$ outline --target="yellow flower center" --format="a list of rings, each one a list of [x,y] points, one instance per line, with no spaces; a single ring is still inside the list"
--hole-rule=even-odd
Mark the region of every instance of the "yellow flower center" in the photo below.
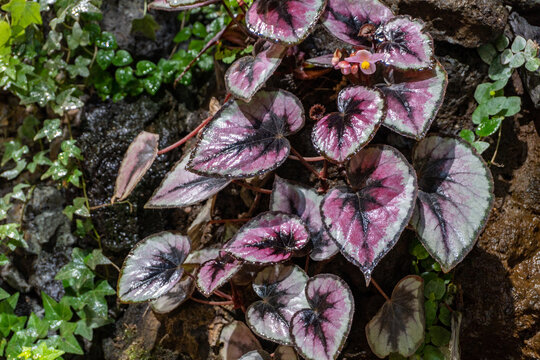
[[[370,63],[367,61],[363,61],[361,64],[361,68],[365,70],[369,69],[370,67]]]
[[[490,96],[495,96],[496,92],[492,90],[490,92]]]

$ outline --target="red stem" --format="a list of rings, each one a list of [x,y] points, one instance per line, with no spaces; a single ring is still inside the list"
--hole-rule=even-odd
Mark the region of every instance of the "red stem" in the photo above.
[[[232,296],[223,292],[222,292],[219,290],[215,290],[214,293],[215,295],[219,296],[228,300],[232,300]]]
[[[272,194],[272,190],[264,189],[251,185],[243,181],[235,180],[231,181],[236,184],[251,190],[257,192],[264,194]]]
[[[326,180],[325,178],[321,177],[320,173],[313,168],[302,156],[302,155],[291,146],[291,151],[307,169],[313,173],[318,178],[322,180]]]
[[[209,301],[198,299],[194,297],[190,297],[190,299],[198,303],[214,306],[218,306],[233,305],[233,301],[223,301],[219,302],[215,301]]]
[[[317,162],[324,161],[325,159],[325,158],[321,156],[319,157],[304,157],[303,159],[307,162]],[[293,155],[289,155],[289,159],[294,160],[300,161],[302,160],[298,157]]]
[[[379,292],[387,301],[391,301],[387,294],[385,293],[376,281],[375,281],[372,277],[371,282]]]
[[[207,223],[212,224],[221,224],[231,222],[246,222],[252,219],[250,218],[246,218],[248,219],[225,219],[215,220],[211,220]]]
[[[159,151],[158,150],[158,155],[160,155],[168,152],[182,145],[188,141],[190,139],[197,135],[199,131],[203,128],[211,121],[213,117],[211,116],[207,118],[191,132],[186,136],[174,144],[166,148]]]

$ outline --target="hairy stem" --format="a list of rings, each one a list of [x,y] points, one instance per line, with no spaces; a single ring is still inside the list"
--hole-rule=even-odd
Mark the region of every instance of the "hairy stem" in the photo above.
[[[325,158],[321,156],[319,157],[304,157],[303,159],[307,162],[317,162],[324,161],[325,159]],[[298,157],[294,155],[289,155],[289,157],[288,158],[292,160],[300,161],[302,160]]]
[[[197,135],[199,131],[211,121],[213,117],[211,115],[207,118],[198,126],[191,132],[186,136],[174,144],[166,148],[159,151],[158,150],[158,155],[160,155],[168,152],[184,144],[185,143],[190,139]]]
[[[233,183],[241,186],[251,190],[257,192],[264,194],[272,194],[272,190],[266,189],[264,189],[251,185],[244,181],[238,180],[232,180]]]
[[[232,223],[239,222],[246,222],[250,220],[251,220],[251,218],[247,218],[245,219],[227,219],[211,220],[207,223],[210,224],[222,224],[232,222]]]
[[[192,296],[190,299],[198,303],[214,306],[220,306],[233,305],[233,301],[211,301],[203,300],[196,298]]]
[[[388,301],[390,301],[390,298],[388,296],[382,289],[376,281],[372,278],[371,277],[371,282],[374,286],[384,298]]]
[[[326,180],[325,178],[321,176],[321,174],[312,167],[304,158],[300,153],[291,146],[291,151],[306,168],[307,169],[313,173],[318,178],[322,180]]]

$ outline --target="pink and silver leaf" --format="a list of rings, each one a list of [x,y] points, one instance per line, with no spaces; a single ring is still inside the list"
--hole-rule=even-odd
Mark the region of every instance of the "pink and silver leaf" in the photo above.
[[[176,11],[184,11],[217,3],[221,0],[156,0],[148,4],[148,9],[151,10]]]
[[[383,256],[387,254],[396,243],[412,215],[417,194],[417,182],[414,170],[401,153],[392,147],[384,145],[366,147],[350,161],[347,176],[351,187],[337,187],[330,190],[325,197],[321,205],[321,215],[325,226],[345,257],[362,270],[368,285],[373,270]]]
[[[157,299],[170,291],[181,279],[183,272],[182,265],[190,250],[190,240],[185,236],[169,232],[161,232],[145,238],[134,247],[127,256],[122,267],[118,282],[118,296],[121,301],[133,303]]]
[[[436,116],[443,102],[448,80],[446,72],[438,61],[433,70],[427,70],[419,74],[425,73],[429,76],[418,79],[411,79],[393,84],[380,86],[379,89],[386,95],[387,109],[387,113],[383,125],[388,128],[404,136],[420,140],[425,136]]]
[[[292,317],[290,328],[292,338],[299,353],[307,360],[335,360],[338,356],[350,331],[354,313],[354,300],[351,290],[343,280],[332,274],[320,274],[308,280],[305,290],[307,299],[310,307],[299,311]]]
[[[430,135],[418,143],[413,153],[413,164],[417,172],[419,181],[419,192],[415,210],[411,222],[425,248],[440,265],[444,272],[448,272],[460,262],[473,247],[486,222],[493,205],[494,200],[492,175],[485,162],[467,142],[457,138]]]
[[[370,141],[384,119],[386,112],[385,100],[382,91],[361,86],[352,86],[341,90],[338,97],[338,112],[328,114],[318,121],[312,131],[312,142],[319,153],[331,161],[341,163],[346,161]]]
[[[366,45],[366,39],[360,36],[360,34],[373,31],[381,25],[391,19],[394,15],[390,9],[377,0],[329,0],[326,11],[323,17],[323,24],[330,33],[339,39],[350,44],[357,46]]]
[[[130,145],[122,161],[116,181],[114,194],[111,202],[118,200],[122,201],[128,197],[143,176],[151,166],[157,156],[159,135],[143,131],[135,139]]]
[[[220,359],[227,360],[239,360],[243,355],[255,350],[262,351],[262,348],[258,340],[244,323],[239,321],[234,321],[221,329],[220,341],[223,345],[219,353]]]
[[[181,280],[168,292],[164,295],[150,302],[153,311],[157,313],[164,314],[168,313],[172,311],[185,302],[193,293],[195,288],[195,284],[194,279],[190,276],[186,276]]]
[[[189,170],[204,176],[221,177],[229,179],[254,177],[276,169],[287,159],[290,151],[290,143],[285,137],[294,133],[301,129],[304,124],[304,110],[298,98],[289,92],[282,90],[268,92],[262,91],[257,93],[249,104],[239,100],[231,100],[224,104],[204,130],[187,166]]]
[[[209,198],[216,194],[227,186],[230,182],[228,179],[209,177],[199,175],[187,170],[186,167],[189,161],[191,154],[190,150],[173,168],[165,177],[150,199],[145,205],[145,208],[179,208],[193,205]]]
[[[251,329],[258,335],[265,339],[284,345],[292,345],[289,326],[291,319],[296,312],[300,310],[309,307],[305,295],[305,287],[308,277],[303,270],[296,266],[286,266],[278,264],[270,267],[267,267],[258,274],[252,285],[255,292],[262,300],[256,302],[250,305],[246,312],[246,320]]]
[[[246,24],[249,30],[259,37],[286,45],[293,45],[302,42],[314,28],[319,19],[323,13],[326,5],[326,0],[255,0],[246,15]]]
[[[226,253],[215,259],[205,262],[200,268],[197,274],[197,280],[196,285],[200,292],[207,297],[208,297],[217,289],[222,286],[242,268],[242,262],[230,255]]]
[[[285,261],[291,258],[294,252],[303,248],[309,240],[309,232],[303,221],[298,216],[277,212],[265,212],[254,218],[244,225],[230,241],[222,248],[237,258],[253,264],[271,264]]]
[[[427,68],[432,66],[434,52],[433,45],[433,40],[429,34],[424,31],[424,23],[417,19],[413,19],[408,16],[396,16],[379,29],[377,36],[381,42],[377,47],[377,51],[381,52],[385,54],[385,63],[394,67],[402,70]]]
[[[366,326],[365,329],[368,343],[374,354],[381,358],[385,358],[392,353],[398,353],[407,358],[413,355],[422,344],[424,340],[425,328],[424,305],[424,288],[423,279],[418,276],[411,275],[404,278],[397,284],[392,293],[390,301],[386,301],[382,307]]]
[[[262,45],[262,50],[255,56],[246,56],[237,60],[230,66],[225,75],[225,81],[228,92],[240,99],[249,102],[255,94],[265,83],[269,79],[281,62],[287,48],[278,44],[274,44],[267,42]]]
[[[263,350],[254,350],[245,354],[240,358],[237,360],[272,360],[272,359],[271,355],[267,352]]]
[[[316,261],[322,261],[330,258],[338,252],[338,248],[327,232],[322,222],[320,214],[320,206],[323,196],[318,194],[314,189],[296,184],[276,176],[270,202],[270,209],[273,211],[279,211],[299,216],[306,224],[310,233],[310,238],[313,249],[310,254],[311,258]]]

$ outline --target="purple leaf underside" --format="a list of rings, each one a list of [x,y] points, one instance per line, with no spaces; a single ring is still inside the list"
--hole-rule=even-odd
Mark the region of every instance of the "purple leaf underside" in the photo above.
[[[157,10],[170,11],[181,11],[188,10],[209,5],[219,2],[221,0],[156,0],[148,4],[148,9],[152,10],[153,9]]]
[[[197,287],[202,294],[208,297],[217,289],[222,286],[242,268],[242,262],[227,254],[206,262],[201,266],[197,274]]]
[[[392,353],[398,353],[405,357],[412,356],[424,341],[425,325],[424,311],[423,280],[421,277],[411,275],[404,278],[397,284],[392,293],[391,300],[386,302],[375,316],[366,326],[366,334],[369,346],[375,354],[380,358],[385,358]]]
[[[255,94],[265,83],[269,79],[281,62],[287,48],[283,46],[266,42],[263,46],[263,50],[255,56],[247,56],[239,59],[232,64],[227,71],[225,75],[225,80],[228,91],[237,98],[249,102]]]
[[[308,280],[305,290],[310,308],[298,311],[291,320],[291,335],[297,350],[307,360],[332,360],[336,359],[344,344],[351,327],[354,311],[354,300],[351,291],[346,283],[337,276],[330,274],[321,274]]]
[[[344,162],[347,160],[370,141],[384,118],[386,111],[385,101],[382,92],[376,89],[372,89],[361,86],[353,86],[344,89],[339,93],[338,100],[338,112],[327,115],[318,121],[312,132],[312,141],[317,150],[325,157],[334,162]]]
[[[460,139],[454,138],[445,138],[434,135],[427,137],[418,144],[413,154],[413,163],[419,177],[419,193],[411,223],[417,232],[420,240],[430,255],[436,259],[444,271],[448,272],[460,262],[472,248],[485,224],[493,205],[493,179],[489,169],[481,157],[466,143]]]
[[[243,322],[235,321],[225,326],[222,330],[220,336],[220,343],[224,344],[220,352],[220,359],[227,360],[235,360],[240,359],[243,355],[253,351],[262,351],[262,347],[257,339],[250,330]]]
[[[259,264],[268,264],[282,262],[288,260],[293,254],[293,252],[301,249],[305,246],[309,239],[309,233],[305,225],[301,219],[296,216],[277,212],[265,212],[254,218],[244,225],[230,241],[224,246],[224,250],[230,253],[237,258],[250,263]]]
[[[443,102],[448,80],[446,72],[440,63],[437,62],[436,67],[432,70],[427,71],[433,75],[425,79],[421,79],[381,86],[380,89],[385,94],[387,103],[387,114],[385,119],[383,125],[393,130],[402,135],[419,140],[425,136],[437,114]]]
[[[195,288],[195,284],[193,278],[190,276],[186,276],[180,281],[168,292],[164,295],[150,302],[153,311],[157,313],[164,314],[171,312],[187,300],[193,293]]]
[[[326,0],[255,0],[246,15],[246,24],[249,30],[256,35],[271,41],[291,45],[296,44],[304,40],[313,29],[324,10],[326,4]]]
[[[385,53],[385,62],[399,69],[418,69],[430,67],[432,65],[433,49],[433,41],[430,35],[424,31],[424,24],[420,20],[414,19],[408,16],[396,16],[379,29],[381,34],[377,34],[381,42],[378,46],[378,51]]]
[[[298,359],[294,350],[292,347],[280,345],[274,352],[272,355],[263,350],[255,350],[243,355],[239,360],[296,360]]]
[[[297,266],[286,266],[277,264],[266,268],[258,274],[253,283],[253,288],[255,292],[262,300],[254,303],[249,306],[246,312],[246,320],[251,329],[258,335],[268,340],[285,345],[292,345],[290,334],[289,326],[291,319],[296,312],[304,308],[308,307],[304,289],[308,278],[304,271]]]
[[[299,100],[292,94],[283,90],[269,92],[259,91],[249,103],[231,100],[225,104],[203,131],[202,137],[197,144],[187,168],[201,175],[228,178],[248,178],[271,171],[280,166],[288,157],[290,149],[290,142],[284,137],[295,133],[304,126],[304,110]]]
[[[172,208],[189,206],[198,203],[211,197],[226,187],[230,182],[229,180],[220,178],[207,177],[199,175],[187,170],[186,167],[191,155],[191,150],[181,159],[165,177],[150,199],[145,205],[145,208]]]
[[[204,248],[190,252],[190,253],[184,262],[184,264],[201,265],[206,262],[218,258],[222,248],[214,247],[208,247]]]
[[[327,68],[332,68],[335,66],[332,64],[332,60],[334,56],[333,54],[326,54],[321,56],[320,56],[306,60],[305,63],[315,66],[317,66]]]
[[[190,240],[185,236],[167,232],[162,232],[150,236],[144,239],[140,242],[131,250],[123,264],[118,283],[118,295],[121,301],[126,302],[140,302],[157,299],[170,291],[181,279],[183,272],[182,265],[190,250]]]
[[[338,252],[338,248],[327,232],[323,225],[320,213],[320,206],[323,196],[319,194],[313,189],[298,185],[276,176],[270,202],[270,210],[283,212],[299,216],[306,224],[310,233],[310,238],[313,248],[310,254],[311,258],[316,261],[322,261],[330,258]]]
[[[323,24],[332,35],[345,42],[357,46],[366,44],[365,39],[359,36],[359,33],[363,32],[366,26],[372,25],[376,28],[383,23],[391,19],[394,15],[390,9],[377,0],[329,0],[326,12],[323,18]]]
[[[113,200],[123,200],[128,197],[143,176],[148,170],[157,156],[159,135],[143,131],[135,139],[130,145],[122,161],[116,181]]]
[[[271,355],[267,352],[263,350],[255,350],[249,352],[245,354],[239,359],[237,360],[272,360],[272,359]]]
[[[351,159],[347,174],[351,187],[339,187],[331,189],[325,197],[321,206],[322,218],[330,234],[338,245],[342,254],[351,262],[359,267],[364,274],[367,285],[371,278],[371,273],[382,257],[387,254],[397,241],[412,215],[417,194],[417,181],[414,171],[402,154],[397,150],[389,146],[383,145],[366,147],[361,152]]]

